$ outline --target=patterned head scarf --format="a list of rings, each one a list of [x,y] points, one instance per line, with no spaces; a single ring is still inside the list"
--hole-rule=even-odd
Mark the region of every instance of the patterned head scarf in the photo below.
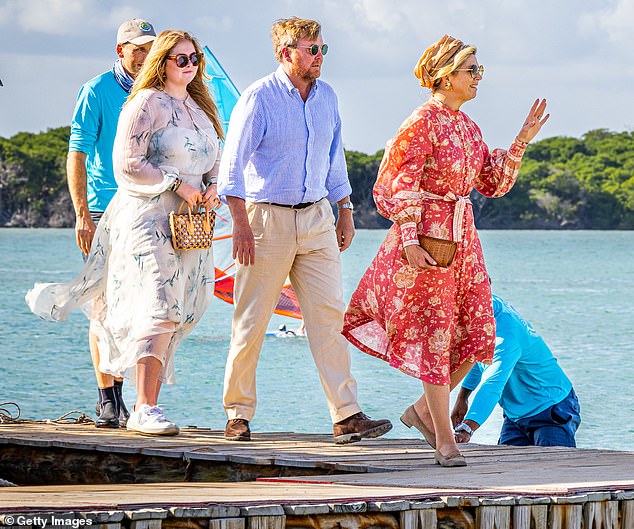
[[[440,71],[453,64],[454,57],[461,51],[469,46],[464,44],[463,42],[448,35],[445,35],[435,43],[428,47],[420,58],[414,70],[415,77],[419,79],[421,86],[428,88],[433,88],[435,81],[450,72],[445,71],[440,74]]]

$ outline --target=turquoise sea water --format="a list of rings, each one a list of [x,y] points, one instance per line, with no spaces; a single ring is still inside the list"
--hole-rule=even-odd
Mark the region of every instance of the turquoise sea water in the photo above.
[[[481,237],[495,292],[513,303],[550,344],[572,382],[581,402],[583,423],[576,438],[580,447],[634,450],[634,398],[631,391],[634,374],[634,267],[633,262],[634,232],[481,231]],[[36,419],[55,418],[74,408],[93,414],[97,394],[87,344],[87,321],[81,313],[72,314],[66,323],[46,323],[30,313],[22,298],[35,281],[65,281],[82,268],[73,230],[35,230],[1,229],[0,234],[0,324],[0,402],[13,401],[20,405],[23,417]],[[306,339],[266,337],[257,374],[259,406],[252,424],[253,429],[263,431],[332,432],[329,415]],[[162,389],[160,401],[178,424],[222,429],[226,420],[221,401],[224,363],[229,345],[232,307],[216,298],[199,325],[177,353],[177,384]],[[365,412],[374,417],[389,417],[395,425],[389,437],[411,437],[416,435],[398,422],[399,415],[420,393],[420,383],[351,347],[353,370],[359,384],[359,400]],[[351,248],[343,254],[345,291],[348,298],[385,236],[381,230],[360,230]],[[474,436],[474,442],[495,444],[501,421],[499,409]],[[268,327],[274,330],[281,322],[293,329],[298,321],[275,316]],[[128,384],[125,391],[128,404],[134,401],[134,391]]]

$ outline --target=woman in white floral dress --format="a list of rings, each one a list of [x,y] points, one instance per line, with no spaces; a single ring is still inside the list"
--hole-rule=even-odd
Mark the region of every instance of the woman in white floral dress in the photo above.
[[[113,154],[118,190],[98,226],[87,262],[78,278],[66,284],[38,284],[26,296],[31,310],[45,319],[64,320],[68,312],[80,306],[98,315],[93,324],[98,337],[101,354],[100,370],[120,377],[128,370],[137,383],[137,400],[127,424],[128,429],[147,434],[174,435],[180,430],[157,405],[161,382],[174,383],[174,352],[179,344],[198,322],[213,297],[215,277],[212,250],[175,251],[172,245],[168,219],[169,212],[177,209],[183,200],[192,206],[200,202],[209,208],[217,205],[216,177],[220,154],[219,141],[222,131],[216,108],[203,81],[204,56],[197,41],[186,32],[169,30],[158,35],[121,113]]]

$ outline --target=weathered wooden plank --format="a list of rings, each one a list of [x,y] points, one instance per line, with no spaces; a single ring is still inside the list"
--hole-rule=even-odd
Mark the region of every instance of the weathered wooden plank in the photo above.
[[[571,504],[558,504],[550,506],[548,528],[551,529],[582,529],[583,517],[583,506],[581,505],[569,503]]]
[[[391,501],[367,501],[367,507],[368,511],[390,512],[407,510],[410,506],[410,502],[403,500],[393,500]]]
[[[512,528],[516,529],[547,529],[548,511],[548,505],[518,505],[513,508],[512,518],[513,522]]]
[[[621,500],[621,529],[629,529],[634,528],[634,500]]]
[[[331,512],[336,513],[363,513],[367,511],[367,502],[347,502],[345,503],[330,503],[329,506]]]
[[[283,516],[251,516],[247,518],[247,529],[285,529],[286,516],[282,515]]]
[[[437,511],[434,509],[419,509],[415,510],[400,511],[400,529],[420,529],[437,528]]]
[[[383,529],[399,529],[399,524],[395,516],[387,513],[362,513],[356,514],[340,513],[338,514],[331,514],[300,516],[291,516],[286,518],[286,529],[362,529],[366,528]]]
[[[130,529],[161,529],[162,521],[161,519],[151,519],[149,520],[138,520],[130,522]]]
[[[220,518],[216,519],[210,519],[208,523],[210,529],[245,529],[246,525],[246,520],[243,518]]]
[[[479,529],[507,529],[510,527],[511,513],[511,506],[490,506],[482,505],[476,511],[476,524]]]
[[[303,504],[299,505],[284,505],[284,510],[287,516],[287,520],[286,524],[288,526],[291,519],[289,515],[296,516],[304,516],[311,515],[326,514],[330,512],[330,507],[326,504]]]

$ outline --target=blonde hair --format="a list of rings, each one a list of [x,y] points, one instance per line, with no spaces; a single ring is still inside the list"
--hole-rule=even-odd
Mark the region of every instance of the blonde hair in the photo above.
[[[434,91],[440,86],[442,78],[452,73],[462,65],[470,55],[475,55],[477,50],[474,46],[466,45],[463,42],[448,35],[444,35],[442,38],[428,47],[420,58],[414,70],[415,77],[419,79],[421,86],[429,88]]]
[[[187,92],[209,118],[220,140],[224,138],[224,134],[218,113],[217,107],[210,95],[204,80],[209,78],[205,71],[205,57],[203,51],[198,42],[193,36],[186,32],[178,30],[165,30],[158,34],[136,78],[132,89],[126,103],[131,101],[141,90],[151,88],[164,89],[165,83],[165,73],[167,57],[175,46],[183,40],[187,40],[192,43],[200,61],[195,76],[187,87]]]
[[[294,47],[300,39],[312,40],[316,40],[319,36],[321,32],[321,27],[320,23],[314,20],[302,19],[295,16],[290,18],[277,20],[272,27],[272,42],[276,59],[282,63],[282,50],[286,47]]]

